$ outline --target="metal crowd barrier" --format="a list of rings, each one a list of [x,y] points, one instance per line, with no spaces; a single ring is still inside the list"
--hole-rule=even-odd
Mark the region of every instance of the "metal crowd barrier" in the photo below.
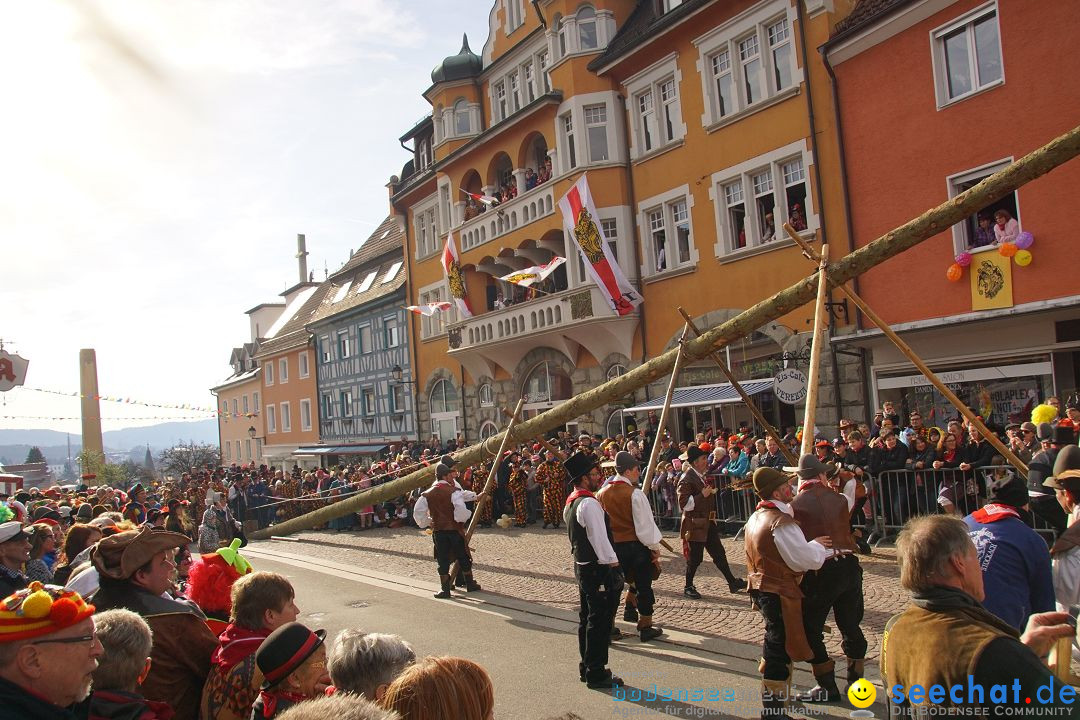
[[[757,502],[753,489],[734,490],[729,487],[730,482],[726,477],[709,476],[715,485],[719,485],[720,490],[709,498],[715,501],[715,516],[721,524],[721,532],[741,534],[743,526],[755,509]],[[675,491],[676,479],[655,484],[652,489],[650,499],[658,526],[662,530],[678,530],[682,514],[677,502]]]

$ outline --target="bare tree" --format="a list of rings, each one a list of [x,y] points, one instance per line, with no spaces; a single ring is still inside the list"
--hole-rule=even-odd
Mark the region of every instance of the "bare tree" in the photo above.
[[[186,444],[180,444],[165,450],[158,457],[157,464],[160,474],[178,476],[189,471],[194,467],[202,468],[208,465],[216,468],[220,463],[219,449],[216,445],[206,444],[198,444],[190,441]]]

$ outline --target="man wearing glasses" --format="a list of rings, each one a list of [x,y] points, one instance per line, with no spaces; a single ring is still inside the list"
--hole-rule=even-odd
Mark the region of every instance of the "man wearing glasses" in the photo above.
[[[35,582],[0,601],[0,720],[39,718],[50,720],[80,720],[86,717],[86,706],[74,708],[90,694],[91,676],[103,654],[102,645],[95,636],[92,616],[95,609],[73,591]]]

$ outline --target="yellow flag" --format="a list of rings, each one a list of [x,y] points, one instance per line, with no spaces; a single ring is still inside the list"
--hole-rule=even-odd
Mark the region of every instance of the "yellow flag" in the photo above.
[[[972,310],[982,310],[1008,308],[1014,306],[1011,271],[1012,260],[992,251],[976,254],[969,268],[972,303]]]

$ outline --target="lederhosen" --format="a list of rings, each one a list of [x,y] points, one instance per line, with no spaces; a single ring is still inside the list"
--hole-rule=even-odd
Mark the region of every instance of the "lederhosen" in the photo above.
[[[453,484],[440,480],[435,483],[422,494],[427,499],[434,546],[434,556],[437,562],[439,575],[448,575],[452,564],[455,560],[459,562],[461,573],[470,572],[472,564],[471,556],[467,549],[463,524],[454,520],[452,497],[456,489]]]

